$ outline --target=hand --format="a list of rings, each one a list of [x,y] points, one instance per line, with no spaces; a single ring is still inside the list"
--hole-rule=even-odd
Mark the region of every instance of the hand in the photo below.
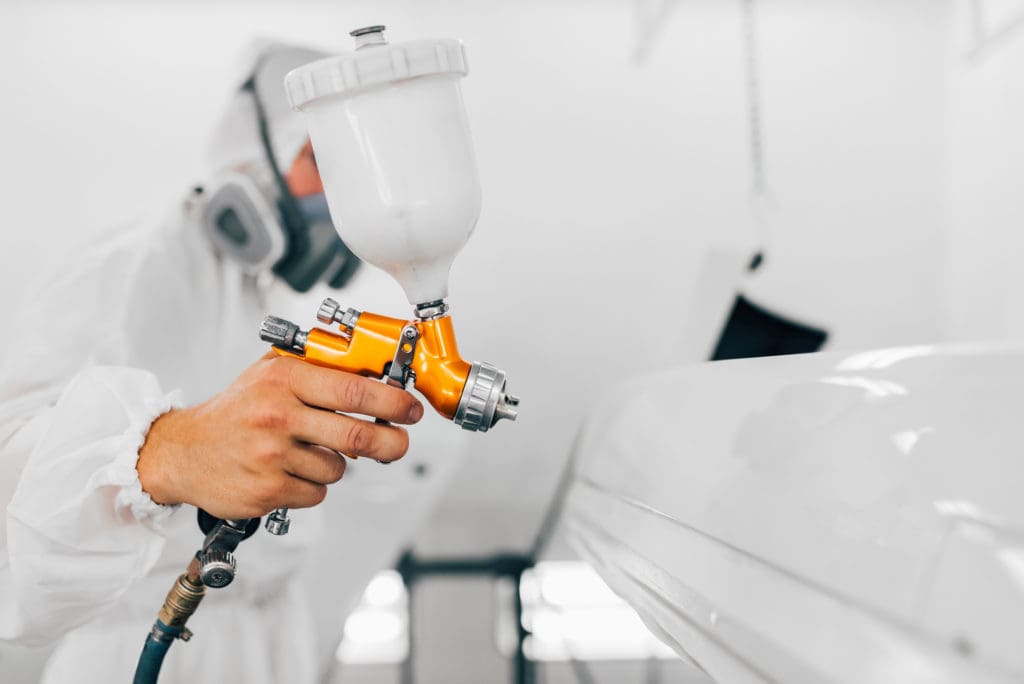
[[[326,497],[326,485],[339,481],[345,470],[345,459],[337,452],[389,462],[402,457],[408,448],[408,435],[404,428],[336,413],[343,411],[405,424],[416,423],[423,415],[423,405],[406,391],[357,375],[320,367],[299,360],[268,354],[241,374],[228,388],[201,405],[169,412],[154,421],[139,454],[137,468],[143,489],[159,504],[190,503],[224,519],[256,518],[278,507],[299,508],[315,506]]]

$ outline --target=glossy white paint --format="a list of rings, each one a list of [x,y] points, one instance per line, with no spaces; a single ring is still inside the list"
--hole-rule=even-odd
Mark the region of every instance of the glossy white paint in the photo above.
[[[1024,674],[1024,506],[1024,435],[1019,428],[1024,374],[1024,348],[985,346],[934,347],[918,346],[844,355],[824,354],[704,364],[639,378],[617,389],[588,420],[577,447],[575,477],[567,500],[566,523],[575,546],[671,646],[696,660],[716,680],[726,682],[988,682],[1019,681]]]

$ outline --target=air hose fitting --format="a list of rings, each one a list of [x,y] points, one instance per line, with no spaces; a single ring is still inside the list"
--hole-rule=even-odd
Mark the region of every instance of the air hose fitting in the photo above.
[[[186,628],[186,622],[196,610],[205,595],[205,588],[200,578],[200,563],[197,556],[190,563],[186,572],[179,576],[168,593],[150,633],[147,637],[134,675],[133,684],[156,684],[164,657],[171,645],[177,638],[187,642],[193,634]]]
[[[184,642],[192,636],[185,626],[187,621],[196,610],[205,595],[205,587],[199,575],[200,565],[198,558],[193,558],[186,572],[179,576],[167,595],[158,615],[158,620],[168,627],[181,628],[182,632],[179,636]]]

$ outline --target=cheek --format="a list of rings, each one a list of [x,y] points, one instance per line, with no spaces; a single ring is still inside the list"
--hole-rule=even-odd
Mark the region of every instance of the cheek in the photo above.
[[[323,186],[313,156],[299,155],[293,163],[286,176],[286,182],[291,193],[298,198],[323,192]]]

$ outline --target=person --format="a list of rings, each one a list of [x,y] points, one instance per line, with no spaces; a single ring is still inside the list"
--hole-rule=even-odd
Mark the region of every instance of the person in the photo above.
[[[288,108],[280,82],[287,70],[321,56],[309,50],[277,45],[258,49],[214,136],[211,165],[220,180],[191,194],[171,219],[154,226],[108,233],[32,296],[16,325],[35,339],[8,357],[0,383],[0,500],[5,504],[6,524],[0,531],[0,639],[25,644],[56,643],[42,681],[127,681],[164,595],[201,543],[195,506],[221,518],[256,518],[278,507],[315,508],[346,472],[346,456],[390,462],[403,457],[410,445],[406,428],[423,418],[424,405],[407,392],[377,381],[271,354],[255,333],[271,289],[284,282],[301,291],[325,280],[338,287],[352,278],[354,259],[330,230],[316,167],[301,119]],[[317,682],[324,660],[308,600],[294,578],[325,527],[313,511],[297,510],[289,534],[278,538],[261,532],[238,547],[239,576],[230,587],[210,592],[188,626],[202,637],[169,652],[160,681]]]

